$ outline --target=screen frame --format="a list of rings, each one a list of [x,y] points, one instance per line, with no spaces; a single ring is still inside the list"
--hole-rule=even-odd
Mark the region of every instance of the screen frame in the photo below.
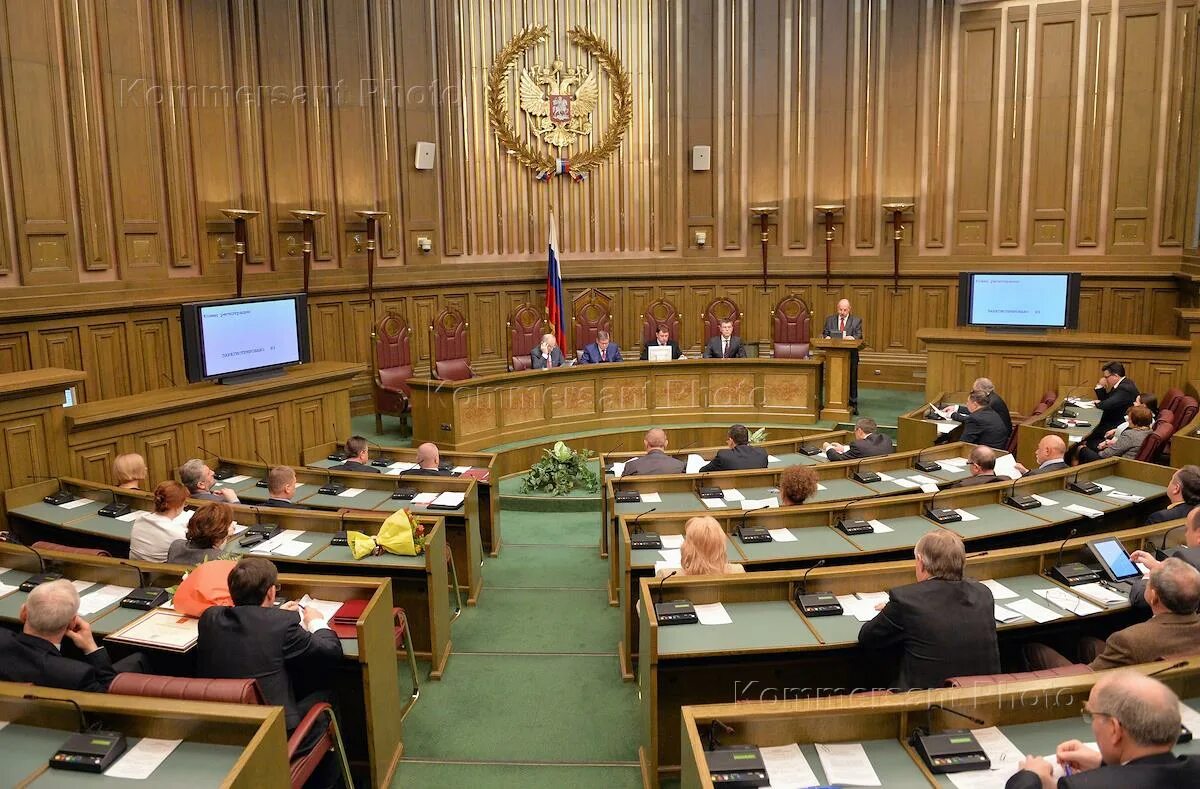
[[[1065,329],[1077,329],[1079,320],[1079,306],[1082,274],[1075,272],[1026,271],[961,271],[959,275],[958,302],[958,325],[987,328],[993,330],[1018,332],[1032,330]],[[976,322],[971,319],[974,294],[974,278],[980,276],[1005,276],[1038,277],[1043,276],[1066,277],[1066,303],[1064,307],[1064,322],[1060,324],[1033,324],[1029,323],[1015,324]]]
[[[189,382],[196,382],[239,378],[311,362],[311,349],[307,303],[307,296],[302,293],[287,293],[256,296],[233,299],[186,303],[181,305],[181,319],[186,377]],[[298,361],[260,366],[219,373],[209,373],[204,347],[203,324],[200,311],[205,308],[232,306],[286,300],[293,300],[295,307]]]
[[[1096,540],[1090,541],[1086,544],[1111,582],[1127,582],[1142,577],[1141,571],[1137,569],[1136,564],[1129,558],[1130,554],[1118,538],[1112,537],[1107,537]],[[1135,574],[1124,576],[1118,576],[1100,550],[1099,545],[1108,543],[1116,543],[1134,568]]]

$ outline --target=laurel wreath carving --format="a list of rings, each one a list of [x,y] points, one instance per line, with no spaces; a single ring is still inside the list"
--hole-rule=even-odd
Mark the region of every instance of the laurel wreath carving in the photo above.
[[[513,126],[510,111],[508,73],[517,57],[530,48],[548,38],[548,26],[536,24],[515,34],[499,52],[488,70],[487,83],[487,108],[490,125],[506,153],[516,158],[521,164],[534,170],[540,177],[555,173],[556,159],[549,153],[536,150],[527,142],[519,138]],[[609,78],[612,106],[610,123],[599,143],[570,160],[570,170],[581,174],[598,167],[619,148],[632,117],[632,99],[631,80],[620,59],[607,42],[580,26],[567,31],[569,41],[595,57]]]

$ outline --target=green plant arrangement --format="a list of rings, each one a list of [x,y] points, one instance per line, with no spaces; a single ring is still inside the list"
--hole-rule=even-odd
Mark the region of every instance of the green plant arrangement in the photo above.
[[[752,432],[749,437],[749,444],[759,444],[766,440],[767,435],[767,431],[765,427],[761,427]]]
[[[531,467],[524,480],[521,489],[521,493],[547,492],[555,496],[565,496],[577,487],[582,487],[593,493],[599,489],[599,475],[588,466],[588,462],[594,458],[595,454],[589,450],[577,452],[558,440],[552,449],[545,450],[545,456]]]

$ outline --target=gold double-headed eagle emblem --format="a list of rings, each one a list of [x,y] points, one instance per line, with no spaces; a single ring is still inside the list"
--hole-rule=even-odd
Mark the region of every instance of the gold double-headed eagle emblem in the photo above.
[[[630,77],[608,43],[582,28],[574,28],[568,32],[568,39],[594,57],[611,83],[612,107],[609,125],[598,144],[570,159],[555,155],[593,133],[592,117],[600,98],[598,74],[583,66],[569,67],[557,56],[550,64],[522,70],[519,80],[519,100],[531,133],[547,145],[559,149],[553,153],[537,149],[517,135],[509,110],[508,72],[519,55],[548,38],[548,27],[542,25],[528,28],[516,34],[497,55],[488,72],[487,110],[491,127],[506,152],[534,171],[538,180],[546,180],[560,174],[567,174],[579,181],[616,151],[631,120],[632,104]]]

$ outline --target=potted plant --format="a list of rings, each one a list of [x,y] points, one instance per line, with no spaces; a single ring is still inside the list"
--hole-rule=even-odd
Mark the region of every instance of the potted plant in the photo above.
[[[557,441],[552,449],[545,450],[545,456],[531,467],[524,480],[521,489],[521,493],[540,492],[547,492],[555,496],[565,496],[577,487],[582,487],[592,494],[599,489],[599,475],[587,465],[596,455],[589,450],[574,451],[561,441]]]

